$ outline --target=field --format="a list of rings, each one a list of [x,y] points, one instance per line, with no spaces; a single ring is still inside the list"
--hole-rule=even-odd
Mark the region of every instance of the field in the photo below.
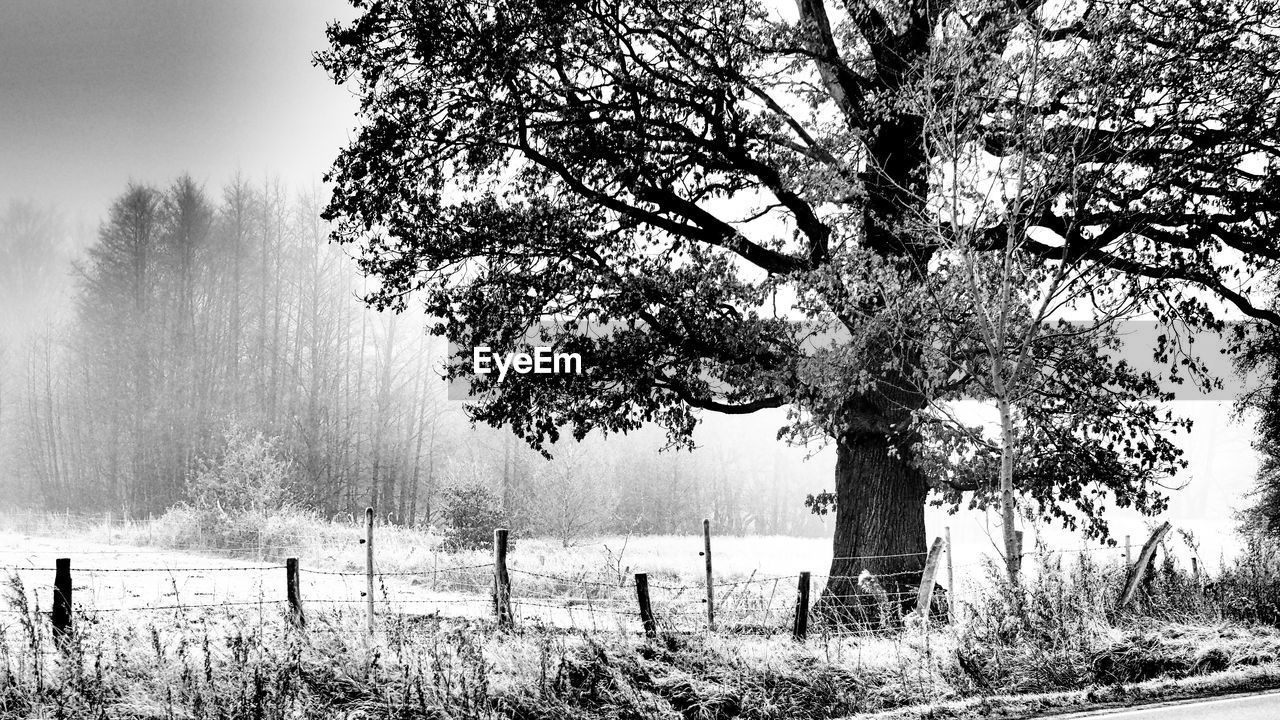
[[[7,717],[512,718],[833,718],[887,712],[906,717],[985,717],[999,711],[1271,686],[1280,681],[1280,630],[1223,614],[1203,588],[1176,572],[1160,575],[1140,608],[1130,613],[1114,607],[1118,568],[1080,558],[1041,557],[1029,574],[1024,618],[1015,617],[996,583],[969,605],[960,622],[861,632],[816,631],[802,644],[788,636],[796,567],[825,568],[825,541],[790,538],[716,538],[716,590],[728,613],[718,632],[708,632],[699,596],[703,572],[700,537],[599,538],[569,548],[531,537],[518,539],[510,561],[518,617],[515,631],[500,631],[493,624],[487,552],[448,553],[429,535],[390,527],[377,529],[378,615],[371,633],[364,612],[362,531],[357,525],[283,516],[267,520],[250,542],[221,542],[217,551],[192,549],[199,534],[178,514],[146,524],[122,525],[82,519],[25,520],[0,537],[9,574],[0,651],[0,714]],[[47,620],[53,559],[71,557],[76,615],[72,633],[58,642],[51,637]],[[663,630],[658,640],[645,640],[639,629],[629,575],[641,570],[653,577]],[[305,628],[288,622],[281,560],[298,556],[303,563]]]
[[[2,538],[6,548],[21,547],[25,567],[52,570],[54,557],[73,557],[73,574],[86,605],[107,609],[138,607],[148,603],[202,605],[213,601],[237,603],[278,602],[284,598],[283,558],[300,558],[302,595],[309,609],[361,604],[366,585],[364,527],[348,522],[321,522],[285,514],[268,519],[251,542],[216,542],[190,531],[181,510],[148,524],[108,524],[105,519],[47,517],[25,524],[29,539],[15,534]],[[637,630],[639,621],[635,612],[634,573],[647,572],[656,611],[667,626],[693,630],[705,621],[705,571],[701,537],[650,536],[583,539],[570,547],[540,538],[516,539],[509,560],[517,619],[569,628]],[[492,554],[489,550],[447,551],[436,536],[393,526],[378,526],[375,538],[376,604],[396,613],[453,617],[491,617]],[[781,632],[791,623],[798,568],[823,572],[830,563],[830,541],[806,538],[726,536],[714,539],[715,583],[719,615],[727,622],[748,623]],[[35,588],[37,571],[23,570],[19,575]],[[200,559],[216,555],[217,564]],[[14,519],[9,527],[24,527]]]

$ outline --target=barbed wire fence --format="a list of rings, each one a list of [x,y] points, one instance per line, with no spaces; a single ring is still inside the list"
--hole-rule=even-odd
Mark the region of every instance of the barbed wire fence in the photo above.
[[[525,625],[597,632],[608,631],[649,635],[713,631],[736,634],[787,635],[802,641],[811,633],[824,637],[881,634],[897,628],[946,624],[956,617],[959,592],[955,570],[970,578],[984,562],[953,563],[948,532],[926,552],[834,558],[852,567],[875,560],[923,558],[924,569],[881,574],[829,575],[806,572],[788,575],[763,575],[755,571],[743,579],[715,581],[709,523],[704,524],[706,580],[702,585],[670,582],[641,573],[613,576],[585,571],[571,575],[507,567],[506,530],[495,530],[492,561],[412,570],[378,571],[374,549],[374,524],[371,510],[366,519],[366,566],[362,571],[304,567],[296,557],[282,563],[195,565],[176,567],[72,567],[71,558],[59,558],[53,567],[0,564],[17,586],[34,588],[34,608],[0,607],[0,625],[6,616],[46,613],[54,636],[65,635],[77,619],[136,613],[174,613],[190,620],[229,610],[281,617],[304,626],[309,616],[363,608],[371,633],[380,617],[492,617],[501,628]],[[1131,588],[1151,565],[1155,546],[1168,530],[1167,522],[1153,534],[1134,565],[1128,543],[1122,548],[1037,551],[1058,556],[1123,552]],[[92,558],[111,551],[84,550],[82,554]],[[53,586],[41,584],[53,573]],[[839,592],[827,592],[836,582]]]

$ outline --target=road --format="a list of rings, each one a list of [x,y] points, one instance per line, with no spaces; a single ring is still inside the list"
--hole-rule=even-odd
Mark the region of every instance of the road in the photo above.
[[[1270,693],[1198,700],[1119,710],[1057,716],[1055,720],[1091,719],[1104,720],[1274,720],[1280,717],[1280,691]]]

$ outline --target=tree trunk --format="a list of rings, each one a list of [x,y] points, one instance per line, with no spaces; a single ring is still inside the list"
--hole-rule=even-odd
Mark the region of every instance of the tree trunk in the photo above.
[[[910,465],[909,444],[891,435],[891,429],[908,427],[911,411],[925,407],[925,398],[915,391],[909,368],[919,368],[919,357],[902,357],[904,378],[886,377],[873,396],[848,399],[846,426],[837,442],[836,485],[836,520],[830,576],[817,610],[829,619],[882,626],[896,623],[903,613],[913,608],[928,549],[924,517],[928,488],[924,475]],[[869,169],[864,178],[867,200],[863,215],[866,247],[895,262],[908,259],[918,273],[927,268],[935,247],[907,229],[923,212],[927,189],[927,154],[924,142],[925,118],[911,113],[889,113],[880,120],[869,141]],[[902,83],[904,68],[880,67],[881,79],[892,87]],[[865,582],[858,582],[864,570],[875,577]],[[913,52],[905,44],[898,52]]]
[[[847,434],[838,442],[835,474],[836,492],[836,523],[833,545],[834,554],[827,584],[819,609],[836,620],[881,623],[890,621],[914,603],[913,588],[918,587],[927,549],[924,510],[927,492],[925,479],[894,446],[885,434],[872,431],[855,431]],[[869,583],[859,583],[859,577],[865,570],[876,577]],[[882,617],[885,602],[891,605],[889,618]]]
[[[1011,586],[1017,587],[1021,561],[1021,545],[1018,541],[1015,526],[1016,517],[1013,478],[1013,457],[1016,446],[1010,403],[1005,397],[998,402],[1001,423],[1002,443],[1000,474],[1001,507],[1006,568]]]

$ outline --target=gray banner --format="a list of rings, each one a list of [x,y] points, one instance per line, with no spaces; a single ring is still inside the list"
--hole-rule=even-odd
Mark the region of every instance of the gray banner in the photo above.
[[[1257,386],[1260,378],[1243,376],[1236,371],[1232,358],[1227,352],[1230,327],[1222,334],[1204,331],[1188,336],[1179,336],[1179,346],[1206,366],[1209,376],[1217,379],[1221,386],[1208,391],[1190,379],[1184,366],[1178,366],[1178,375],[1184,382],[1172,382],[1169,364],[1156,363],[1154,351],[1159,335],[1167,332],[1155,321],[1138,320],[1121,323],[1117,333],[1122,341],[1119,357],[1140,372],[1148,371],[1161,380],[1161,389],[1174,394],[1175,400],[1192,401],[1233,401],[1247,388]],[[516,365],[523,362],[518,358],[500,358],[481,351],[483,367],[496,374],[501,371],[504,362],[508,373],[517,371]],[[468,398],[469,379],[449,380],[448,395],[449,400],[463,401]],[[547,357],[548,347],[543,354],[544,368],[548,362],[555,372],[572,366],[572,359]],[[538,363],[538,343],[531,340],[537,335],[531,332],[527,351],[528,363]],[[816,344],[825,345],[832,334],[820,334],[812,340]],[[472,364],[476,356],[476,348],[466,348],[467,365]],[[449,358],[455,358],[459,349],[455,343],[449,343]],[[579,367],[585,370],[590,358],[581,358]]]

